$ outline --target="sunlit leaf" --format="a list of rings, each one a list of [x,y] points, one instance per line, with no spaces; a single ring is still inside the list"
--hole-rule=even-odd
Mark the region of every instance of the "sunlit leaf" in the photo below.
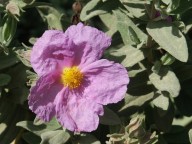
[[[141,42],[146,42],[147,40],[147,35],[140,30],[132,21],[127,15],[120,11],[113,11],[116,17],[117,23],[117,28],[120,33],[123,40],[124,44],[133,45],[135,45],[136,44],[130,36],[128,32],[128,29],[129,27],[133,29],[137,37],[140,41]]]
[[[188,49],[185,37],[183,35],[176,26],[175,26],[171,23],[169,23],[165,21],[161,21],[157,22],[149,22],[147,26],[147,30],[148,32],[152,37],[162,48],[168,52],[177,59],[183,62],[186,62],[188,59]]]
[[[70,137],[69,133],[64,131],[65,130],[58,130],[54,131],[48,131],[44,133],[41,134],[41,136],[42,140],[40,144],[62,144],[66,143],[69,139]]]

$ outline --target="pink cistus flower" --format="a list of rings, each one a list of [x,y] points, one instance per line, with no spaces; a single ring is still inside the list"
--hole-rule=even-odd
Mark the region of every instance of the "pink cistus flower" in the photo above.
[[[122,100],[127,90],[127,85],[129,82],[128,74],[125,68],[121,65],[104,59],[100,59],[104,51],[111,43],[111,38],[110,38],[102,32],[89,26],[84,26],[81,22],[77,25],[70,26],[65,33],[57,30],[47,30],[36,42],[33,47],[31,54],[31,63],[33,68],[40,78],[38,80],[35,86],[31,88],[29,98],[29,107],[37,116],[39,118],[45,121],[50,121],[55,116],[62,126],[71,131],[78,131],[76,132],[84,131],[89,132],[97,129],[99,122],[99,117],[104,114],[103,106],[112,103],[116,103]]]

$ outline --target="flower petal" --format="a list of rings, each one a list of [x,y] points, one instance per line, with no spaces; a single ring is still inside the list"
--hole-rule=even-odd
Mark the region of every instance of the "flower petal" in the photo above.
[[[94,103],[95,102],[85,99],[83,99],[79,96],[74,93],[73,93],[67,89],[65,89],[63,93],[63,96],[57,97],[57,100],[55,101],[56,105],[56,116],[61,125],[62,125],[69,130],[79,132],[81,131],[90,132],[94,130],[98,127],[99,122],[99,118],[98,115],[103,115],[103,109],[102,105]]]
[[[127,84],[129,83],[129,79],[128,74],[126,70],[122,65],[103,59],[98,61],[97,61],[87,66],[81,70],[84,73],[86,81],[84,84],[85,86],[83,95],[87,98],[92,99],[91,100],[104,105],[111,103],[116,103],[124,98],[125,94],[127,90]]]
[[[79,25],[74,25],[68,28],[65,33],[73,42],[75,45],[75,49],[74,47],[75,53],[75,58],[74,65],[82,65],[82,64],[86,65],[97,60],[101,58],[105,49],[110,46],[111,42],[111,38],[101,31],[100,31],[95,28],[89,26],[85,26],[81,23],[77,24]]]
[[[70,51],[70,50],[73,46],[73,45],[72,41],[69,40],[62,31],[54,30],[47,30],[36,42],[33,47],[31,54],[31,63],[33,68],[37,73],[39,76],[50,73],[50,72],[60,68],[60,66],[70,66],[72,63],[74,52]]]
[[[45,75],[41,77],[40,77],[35,86],[31,88],[30,94],[28,98],[29,102],[28,100],[29,107],[37,116],[39,118],[45,121],[50,121],[53,116],[55,116],[55,108],[54,101],[58,92],[64,87],[58,83],[57,82],[57,76],[54,74],[48,74],[50,75]]]

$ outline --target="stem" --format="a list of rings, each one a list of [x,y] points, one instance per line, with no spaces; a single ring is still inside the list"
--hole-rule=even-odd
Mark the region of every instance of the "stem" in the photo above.
[[[153,41],[152,37],[148,34],[148,39],[147,40],[146,47],[150,49],[150,51],[148,57],[147,57],[149,62],[153,63],[153,59],[152,50]],[[155,1],[153,1],[151,5],[151,9],[150,13],[148,13],[150,20],[153,20],[155,17],[156,11],[154,5]]]

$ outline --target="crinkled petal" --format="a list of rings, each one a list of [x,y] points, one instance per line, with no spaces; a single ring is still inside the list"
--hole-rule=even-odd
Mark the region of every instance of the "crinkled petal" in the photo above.
[[[58,92],[60,92],[63,87],[63,86],[58,83],[57,79],[57,75],[53,74],[47,74],[49,75],[44,75],[40,77],[35,86],[31,88],[30,94],[28,98],[29,102],[28,100],[29,107],[37,116],[39,118],[45,121],[50,121],[53,116],[55,116],[55,108],[54,101]]]
[[[84,97],[100,104],[106,105],[107,104],[112,103],[116,103],[124,98],[125,94],[127,90],[127,86],[129,82],[129,79],[128,74],[126,70],[122,65],[103,59],[98,61],[97,61],[85,67],[81,70],[84,74],[86,80],[84,84],[85,86],[83,96]]]
[[[74,49],[75,51],[75,58],[74,65],[86,65],[99,59],[100,59],[103,54],[104,50],[110,46],[111,42],[111,38],[101,31],[100,31],[95,28],[89,26],[85,26],[81,23],[77,24],[79,25],[74,25],[68,28],[65,33],[73,42],[75,45]]]
[[[79,96],[73,93],[67,89],[66,88],[63,92],[63,95],[60,94],[60,95],[55,102],[56,108],[56,116],[61,125],[62,125],[69,130],[79,132],[81,131],[90,132],[96,129],[97,129],[99,123],[99,119],[98,115],[103,115],[103,106],[99,104],[97,104],[92,101],[85,99],[83,99]]]
[[[54,30],[48,30],[37,40],[32,49],[31,56],[31,63],[33,68],[37,73],[39,76],[50,73],[51,72],[64,66],[71,66],[72,64],[74,52],[70,50],[73,46],[74,48],[72,41],[70,41],[69,37],[68,39],[62,31]]]

